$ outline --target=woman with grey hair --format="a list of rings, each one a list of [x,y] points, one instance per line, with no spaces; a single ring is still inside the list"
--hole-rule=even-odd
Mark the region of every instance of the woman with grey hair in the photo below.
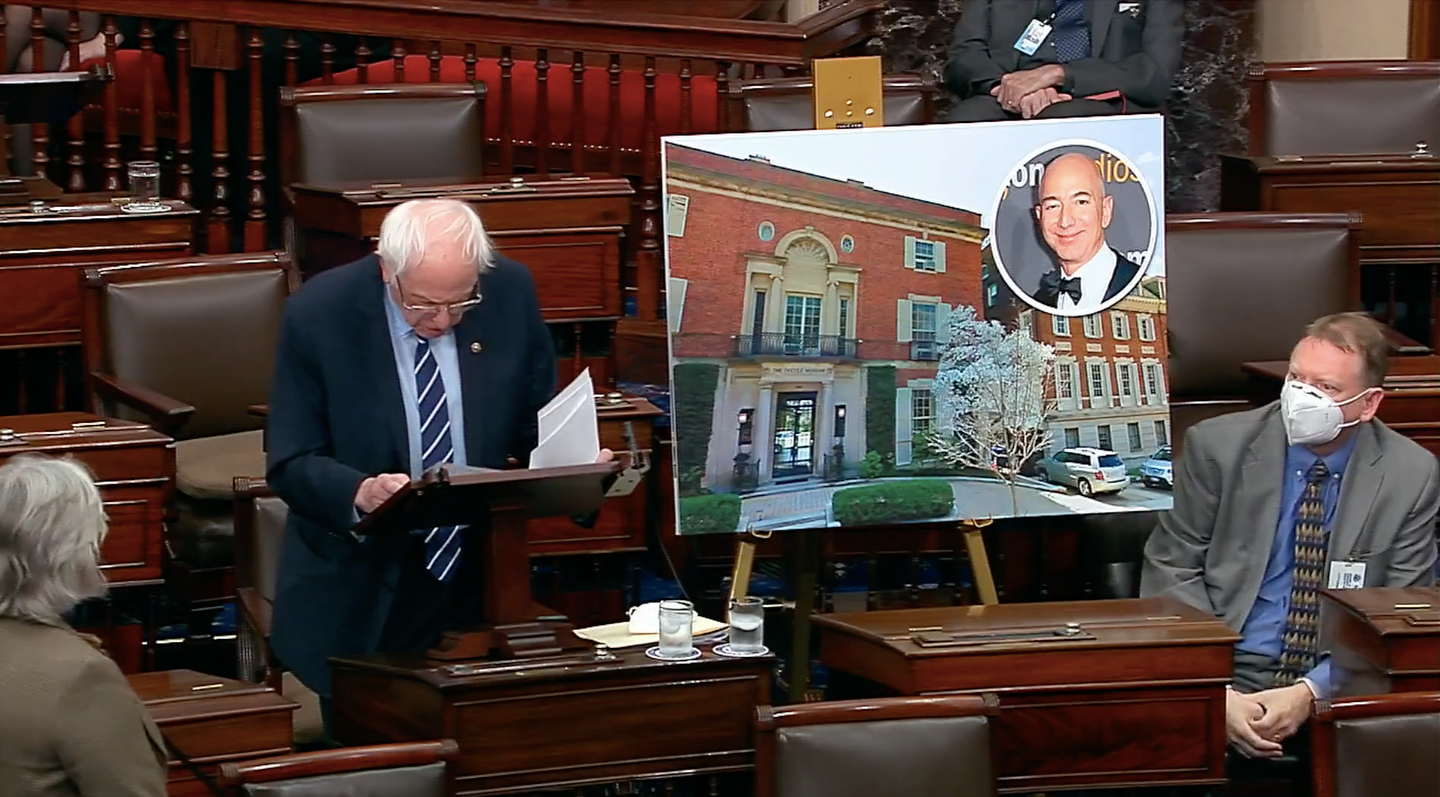
[[[106,531],[106,519],[98,490],[87,467],[73,460],[21,454],[0,467],[0,697],[0,793],[8,797],[164,797],[166,779],[164,745],[157,728],[114,662],[98,649],[97,642],[72,630],[62,618],[79,603],[106,592],[99,566],[100,546]]]

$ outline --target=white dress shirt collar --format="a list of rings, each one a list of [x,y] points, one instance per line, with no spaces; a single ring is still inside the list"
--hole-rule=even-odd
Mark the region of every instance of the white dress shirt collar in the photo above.
[[[1068,314],[1075,313],[1086,315],[1096,312],[1104,301],[1106,292],[1117,266],[1117,257],[1115,251],[1108,245],[1103,245],[1097,253],[1077,270],[1071,278],[1078,278],[1081,282],[1081,299],[1077,302],[1072,300],[1070,294],[1061,291],[1057,300],[1057,309]]]

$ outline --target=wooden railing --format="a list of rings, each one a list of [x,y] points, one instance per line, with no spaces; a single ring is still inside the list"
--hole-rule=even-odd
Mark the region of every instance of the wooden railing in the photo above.
[[[63,132],[33,127],[33,169],[70,190],[121,190],[127,160],[161,159],[167,194],[203,209],[209,252],[266,249],[278,243],[278,89],[304,83],[477,80],[487,83],[487,174],[605,174],[628,177],[637,183],[637,210],[625,282],[631,313],[646,321],[660,318],[661,274],[659,139],[662,135],[725,130],[727,82],[744,77],[806,73],[811,58],[844,53],[869,38],[884,0],[842,0],[797,24],[636,12],[643,3],[633,0],[620,12],[471,0],[51,0],[44,6],[69,11],[70,69],[81,68],[79,12],[101,13],[106,59],[118,72],[101,105],[73,119]],[[36,46],[45,35],[38,11],[31,29]]]

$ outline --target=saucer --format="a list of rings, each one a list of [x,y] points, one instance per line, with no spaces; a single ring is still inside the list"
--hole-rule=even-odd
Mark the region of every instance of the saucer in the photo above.
[[[741,658],[758,657],[768,655],[770,652],[769,648],[762,645],[757,651],[743,653],[734,651],[730,643],[724,643],[714,647],[713,652],[718,655],[725,657]]]
[[[663,661],[686,661],[698,658],[702,655],[702,650],[692,647],[688,653],[680,656],[661,655],[658,645],[645,650],[645,655],[650,658]]]

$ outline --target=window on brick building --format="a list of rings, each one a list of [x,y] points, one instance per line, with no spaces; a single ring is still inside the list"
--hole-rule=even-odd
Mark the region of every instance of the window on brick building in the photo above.
[[[1070,318],[1065,316],[1052,315],[1052,330],[1055,335],[1068,337],[1070,334]]]
[[[1108,451],[1113,451],[1113,442],[1111,434],[1111,427],[1107,424],[1102,424],[1097,426],[1098,448]]]
[[[1168,439],[1166,422],[1163,420],[1155,420],[1154,425],[1157,446],[1168,445]]]
[[[1127,423],[1127,430],[1129,441],[1130,451],[1135,452],[1140,451],[1143,445],[1141,435],[1140,425],[1137,422]]]
[[[1059,401],[1072,401],[1075,397],[1073,363],[1056,363],[1055,371],[1056,385],[1056,396]]]
[[[1085,338],[1101,338],[1103,334],[1102,324],[1099,314],[1092,314],[1083,318],[1083,326]]]
[[[946,269],[946,247],[944,242],[917,238],[913,236],[905,236],[905,267],[912,270],[935,273],[944,273]]]
[[[668,236],[679,237],[684,237],[690,199],[687,195],[669,194],[666,215],[666,228]]]
[[[1139,337],[1141,341],[1152,342],[1156,340],[1156,330],[1154,317],[1149,315],[1141,315],[1137,316]]]
[[[1110,314],[1113,338],[1117,340],[1128,340],[1130,337],[1130,328],[1128,316],[1122,312],[1114,312]]]
[[[1065,448],[1075,448],[1080,446],[1080,432],[1079,428],[1073,427],[1068,427],[1064,429]]]
[[[929,430],[933,420],[933,397],[930,389],[924,388],[911,388],[911,418],[912,440],[918,443]]]
[[[775,233],[775,227],[773,223],[768,221],[762,221],[758,228],[757,233],[760,240],[766,242],[773,240]]]
[[[995,305],[998,295],[998,286],[992,283],[986,287],[986,307],[992,307]]]

